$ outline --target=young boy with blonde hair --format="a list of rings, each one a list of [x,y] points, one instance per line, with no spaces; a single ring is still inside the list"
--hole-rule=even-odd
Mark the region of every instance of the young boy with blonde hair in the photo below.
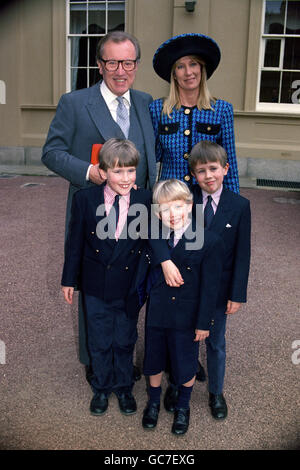
[[[149,297],[147,303],[145,342],[144,374],[150,376],[149,399],[143,415],[143,427],[147,429],[155,428],[159,414],[162,375],[169,357],[172,377],[179,389],[179,397],[174,416],[172,432],[177,435],[185,434],[189,426],[190,410],[189,404],[197,369],[199,342],[209,336],[209,331],[215,309],[222,267],[221,263],[223,248],[222,242],[217,236],[207,233],[200,241],[196,239],[200,232],[196,230],[195,220],[191,219],[193,197],[187,186],[179,180],[173,179],[158,182],[153,189],[153,202],[156,206],[156,212],[161,221],[160,237],[162,240],[164,231],[169,230],[167,259],[158,266],[151,260],[148,288]],[[174,263],[183,274],[184,282],[176,288],[165,283],[164,272],[168,264]],[[159,239],[158,243],[168,243]],[[152,240],[150,244],[158,242]]]

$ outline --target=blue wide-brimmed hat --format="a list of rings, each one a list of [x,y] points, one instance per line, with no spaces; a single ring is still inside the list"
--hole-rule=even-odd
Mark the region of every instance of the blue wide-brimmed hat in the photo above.
[[[164,42],[156,51],[153,58],[153,66],[155,71],[160,77],[169,82],[170,82],[171,70],[174,63],[180,58],[185,56],[194,55],[198,56],[206,63],[207,78],[210,78],[220,62],[221,54],[218,44],[211,38],[202,34],[194,33],[185,33],[171,38]]]

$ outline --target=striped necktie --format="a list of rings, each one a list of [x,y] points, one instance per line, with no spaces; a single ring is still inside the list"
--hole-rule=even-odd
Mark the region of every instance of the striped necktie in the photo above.
[[[117,122],[121,129],[126,139],[128,138],[130,122],[129,121],[129,114],[122,97],[117,97],[118,104],[117,111]]]

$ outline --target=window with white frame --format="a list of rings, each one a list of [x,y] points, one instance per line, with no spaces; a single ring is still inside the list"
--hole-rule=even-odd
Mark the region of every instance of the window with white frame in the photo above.
[[[258,96],[258,109],[270,109],[295,112],[300,112],[300,0],[264,0],[262,39],[260,74]]]
[[[125,0],[121,1],[107,0],[102,1],[80,0],[67,0],[67,90],[75,90],[91,86],[98,81],[100,77],[96,61],[96,47],[99,40],[110,31],[119,30],[124,30],[125,26]]]

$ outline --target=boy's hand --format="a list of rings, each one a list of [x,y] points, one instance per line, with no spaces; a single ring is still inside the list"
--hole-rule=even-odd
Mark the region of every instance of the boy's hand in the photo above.
[[[73,300],[74,287],[70,287],[62,286],[62,291],[65,299],[67,303],[71,305]]]
[[[184,282],[180,272],[175,264],[170,260],[167,260],[161,263],[166,283],[170,286],[173,287],[180,287]]]
[[[228,314],[233,314],[237,312],[241,305],[242,304],[238,302],[234,302],[230,300],[228,300],[227,305],[227,309],[225,313]]]
[[[196,335],[194,340],[195,342],[199,341],[204,340],[209,336],[209,330],[200,330],[196,329],[195,331],[195,335]]]

